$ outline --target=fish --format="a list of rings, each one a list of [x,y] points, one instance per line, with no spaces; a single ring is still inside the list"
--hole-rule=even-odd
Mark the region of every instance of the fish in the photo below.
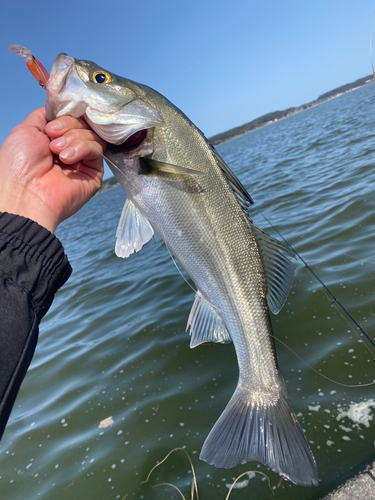
[[[115,250],[117,255],[125,258],[140,250],[157,233],[194,283],[197,290],[188,321],[192,348],[206,342],[223,343],[233,342],[239,367],[238,383],[233,395],[203,444],[199,458],[218,468],[231,468],[248,461],[259,461],[284,478],[297,485],[316,486],[319,480],[315,459],[291,405],[277,360],[270,312],[277,314],[285,302],[292,284],[295,266],[291,260],[295,255],[289,246],[273,238],[254,225],[250,216],[253,199],[204,135],[179,109],[158,92],[147,86],[119,76],[90,61],[75,59],[61,53],[55,60],[47,85],[46,114],[48,121],[66,115],[84,118],[93,130],[109,144],[106,153],[107,163],[126,193],[126,200],[117,229]]]

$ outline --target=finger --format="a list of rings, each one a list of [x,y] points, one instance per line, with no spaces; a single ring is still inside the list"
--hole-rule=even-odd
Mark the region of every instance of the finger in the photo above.
[[[89,125],[81,118],[75,118],[71,116],[66,115],[58,118],[48,123],[45,128],[46,133],[52,138],[57,138],[69,131],[69,130],[76,129],[82,130],[83,129],[90,129]]]
[[[19,126],[19,127],[28,126],[33,126],[39,129],[40,131],[44,132],[46,125],[46,120],[45,109],[43,108],[38,108],[30,113],[26,118]]]
[[[90,129],[88,130],[78,129],[80,130],[74,129],[67,132],[62,136],[52,140],[50,143],[50,148],[53,153],[59,154],[65,149],[69,146],[72,146],[74,142],[79,141],[87,141],[98,142],[103,152],[106,147],[106,143]]]
[[[108,144],[94,132],[84,120],[71,117],[72,116],[64,116],[54,121],[54,125],[57,125],[62,127],[59,133],[55,130],[50,136],[52,139],[55,135],[57,137],[51,141],[50,146],[51,151],[59,155],[64,149],[72,144],[76,140],[81,140],[94,141],[98,142],[101,147],[101,151],[104,152]],[[52,124],[52,122],[46,126],[46,133],[48,125]],[[48,131],[50,133],[49,128]]]
[[[59,157],[62,162],[68,165],[81,161],[85,163],[90,162],[97,160],[101,160],[98,164],[98,168],[101,168],[103,153],[104,149],[102,146],[102,144],[96,141],[87,141],[89,140],[76,139],[70,143],[67,147],[63,148],[59,153]]]

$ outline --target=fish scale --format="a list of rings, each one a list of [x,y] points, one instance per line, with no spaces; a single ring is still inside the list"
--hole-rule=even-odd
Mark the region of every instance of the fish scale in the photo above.
[[[84,117],[96,133],[109,142],[107,152],[108,164],[127,195],[117,232],[116,253],[124,258],[141,249],[156,231],[196,285],[197,293],[189,319],[192,348],[204,342],[234,343],[239,367],[239,379],[235,392],[204,443],[200,457],[216,467],[229,468],[248,461],[260,461],[285,478],[298,485],[318,485],[317,465],[291,406],[277,363],[269,309],[277,313],[285,301],[292,283],[294,267],[285,255],[293,256],[289,248],[265,234],[252,223],[247,212],[252,200],[241,184],[203,135],[186,116],[165,98],[151,88],[113,74],[91,62],[76,60],[63,54],[56,58],[47,87],[46,114],[49,119],[68,114]]]

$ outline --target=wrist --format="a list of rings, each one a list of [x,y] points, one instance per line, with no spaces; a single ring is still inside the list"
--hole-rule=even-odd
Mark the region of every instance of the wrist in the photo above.
[[[0,195],[0,212],[5,212],[16,215],[19,215],[34,221],[51,232],[53,234],[58,224],[57,218],[52,213],[40,200],[31,199],[26,193],[23,197],[19,192],[15,197],[15,193],[7,193],[1,190]]]

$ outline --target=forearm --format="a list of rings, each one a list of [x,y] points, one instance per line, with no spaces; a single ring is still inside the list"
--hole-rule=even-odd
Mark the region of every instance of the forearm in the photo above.
[[[39,322],[48,310],[56,292],[65,282],[71,274],[71,268],[61,244],[58,239],[45,229],[29,219],[5,213],[0,213],[0,438],[2,434],[22,381],[30,364],[37,343]]]

